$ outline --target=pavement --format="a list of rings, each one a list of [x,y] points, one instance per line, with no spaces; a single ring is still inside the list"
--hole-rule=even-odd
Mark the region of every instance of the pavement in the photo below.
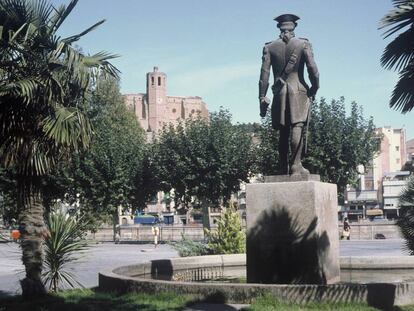
[[[169,245],[160,245],[156,248],[149,244],[125,244],[103,243],[94,245],[70,268],[76,276],[80,283],[87,287],[94,287],[98,285],[98,272],[105,268],[144,262],[156,259],[167,259],[179,256]],[[17,243],[0,243],[0,295],[20,294],[20,290],[19,279],[24,278],[24,268],[21,262],[21,252]],[[404,256],[409,254],[404,248],[403,240],[396,239],[394,240],[350,240],[340,241],[340,256]],[[247,305],[217,304],[198,303],[185,309],[185,311],[207,311],[211,310],[220,311],[227,311],[240,310]]]
[[[69,268],[79,282],[86,287],[94,287],[98,285],[98,272],[109,267],[113,267],[144,262],[156,259],[165,259],[178,257],[178,253],[168,245],[159,245],[155,250],[153,245],[147,244],[124,244],[102,243],[100,244],[93,244],[91,248],[82,255],[79,260],[72,264]],[[20,294],[20,288],[19,279],[24,278],[24,268],[21,262],[21,251],[17,243],[0,243],[0,293],[7,294]]]

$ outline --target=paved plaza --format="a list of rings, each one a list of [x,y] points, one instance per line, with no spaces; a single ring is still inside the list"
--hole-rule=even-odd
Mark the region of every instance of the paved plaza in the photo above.
[[[82,284],[87,287],[97,286],[98,282],[98,272],[103,269],[109,267],[113,267],[142,262],[155,259],[166,259],[178,256],[177,252],[168,245],[161,245],[155,249],[153,245],[145,244],[122,244],[105,243],[94,245],[72,268],[74,273]],[[0,294],[11,294],[20,292],[19,279],[23,278],[24,274],[24,270],[20,260],[21,253],[17,243],[0,243]],[[354,241],[341,241],[340,246],[340,256],[394,256],[409,255],[404,249],[402,240],[376,240],[370,241],[362,240]]]

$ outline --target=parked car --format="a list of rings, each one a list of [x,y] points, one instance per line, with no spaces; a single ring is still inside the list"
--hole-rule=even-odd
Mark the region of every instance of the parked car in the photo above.
[[[374,239],[386,239],[385,235],[381,233],[377,233],[376,235],[375,233]]]
[[[382,216],[372,216],[374,217],[369,217],[369,220],[372,222],[388,222],[388,220]]]
[[[157,224],[161,222],[158,216],[147,214],[137,214],[134,218],[134,224],[151,225]]]

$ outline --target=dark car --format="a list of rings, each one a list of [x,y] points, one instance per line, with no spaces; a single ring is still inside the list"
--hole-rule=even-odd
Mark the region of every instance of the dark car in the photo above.
[[[381,233],[377,233],[376,235],[375,233],[374,239],[386,239],[385,235]]]

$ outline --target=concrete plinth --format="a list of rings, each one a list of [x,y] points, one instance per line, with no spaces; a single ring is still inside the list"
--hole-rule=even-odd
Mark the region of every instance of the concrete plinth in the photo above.
[[[330,284],[338,282],[340,278],[339,259],[339,243],[337,219],[337,190],[336,185],[314,181],[273,182],[248,184],[246,188],[247,218],[247,282],[252,283],[283,284]]]

